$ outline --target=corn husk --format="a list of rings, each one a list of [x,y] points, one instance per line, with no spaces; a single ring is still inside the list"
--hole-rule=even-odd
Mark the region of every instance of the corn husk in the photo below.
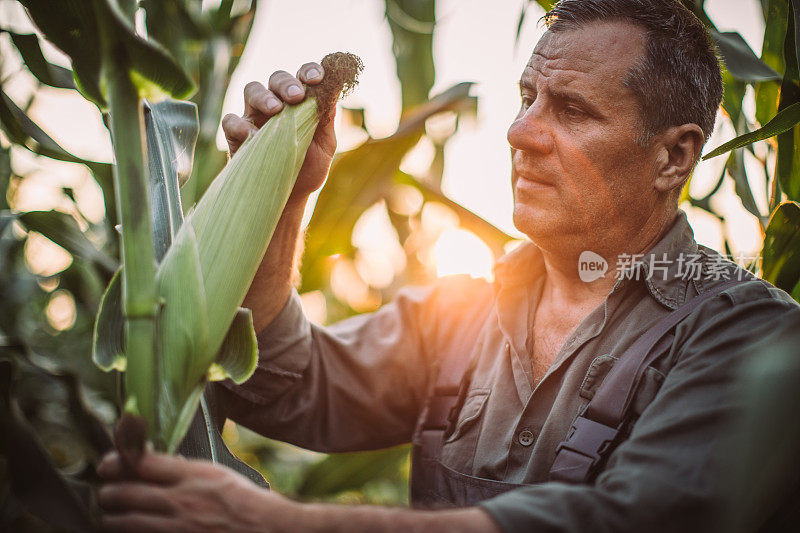
[[[214,378],[234,377],[241,382],[252,373],[256,357],[251,318],[240,307],[259,266],[293,187],[318,123],[316,99],[308,98],[299,105],[289,106],[268,121],[258,132],[247,139],[188,216],[159,267],[157,276],[159,293],[163,303],[159,317],[157,334],[162,386],[159,413],[159,425],[170,452],[174,450],[192,419],[210,367]],[[221,364],[214,364],[230,330],[233,334],[232,347],[222,352]],[[238,327],[230,329],[239,315]]]

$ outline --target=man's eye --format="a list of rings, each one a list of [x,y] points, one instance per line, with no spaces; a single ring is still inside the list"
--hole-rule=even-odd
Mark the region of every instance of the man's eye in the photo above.
[[[577,119],[586,117],[588,115],[584,111],[579,108],[572,106],[566,106],[562,111],[563,115],[568,118],[573,119]]]
[[[534,100],[532,97],[523,95],[521,99],[522,107],[525,108],[529,107],[533,104]]]

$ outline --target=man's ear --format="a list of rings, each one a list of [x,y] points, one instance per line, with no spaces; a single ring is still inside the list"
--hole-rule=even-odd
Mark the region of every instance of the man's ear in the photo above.
[[[705,137],[701,128],[695,124],[683,124],[685,125],[671,127],[658,136],[656,147],[658,151],[658,158],[656,162],[656,175],[654,185],[657,191],[662,192],[672,191],[682,186],[692,171],[700,156]]]

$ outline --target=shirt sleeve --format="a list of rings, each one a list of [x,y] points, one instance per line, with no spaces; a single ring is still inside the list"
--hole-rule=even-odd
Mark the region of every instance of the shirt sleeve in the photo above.
[[[403,289],[393,301],[374,313],[356,316],[328,327],[311,323],[304,315],[296,291],[273,322],[258,335],[259,359],[254,375],[241,386],[226,380],[221,388],[228,417],[263,435],[316,451],[337,452],[375,449],[409,442],[428,390],[433,358],[453,313],[442,313],[442,308],[453,308],[455,298],[466,304],[470,291],[486,289],[486,283],[459,277],[432,286]]]
[[[761,343],[791,313],[799,313],[796,305],[767,296],[762,284],[759,299],[745,300],[724,294],[707,302],[697,310],[698,319],[678,326],[672,355],[676,361],[655,398],[636,422],[629,437],[611,454],[607,466],[591,486],[551,482],[512,491],[480,504],[505,532],[543,532],[718,531],[729,499],[728,475],[735,460],[730,451],[737,428],[736,423],[744,411],[744,403],[740,388],[740,370],[745,360],[758,354],[764,347]]]

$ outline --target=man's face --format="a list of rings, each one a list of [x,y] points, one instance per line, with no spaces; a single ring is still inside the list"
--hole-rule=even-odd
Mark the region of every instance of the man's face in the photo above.
[[[558,245],[565,238],[575,241],[588,240],[587,245],[602,238],[604,227],[635,227],[646,218],[655,201],[652,158],[634,140],[642,133],[639,106],[635,96],[623,83],[627,73],[645,51],[643,31],[634,25],[613,22],[592,24],[579,29],[545,34],[537,45],[520,81],[522,104],[518,115],[508,130],[508,140],[512,148],[512,181],[514,196],[514,220],[516,227],[538,244],[547,246]]]

